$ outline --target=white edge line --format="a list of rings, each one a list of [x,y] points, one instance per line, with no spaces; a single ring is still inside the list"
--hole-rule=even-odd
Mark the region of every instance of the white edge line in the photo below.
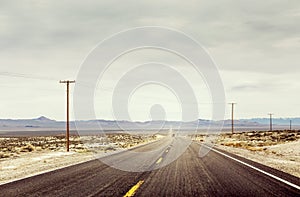
[[[251,165],[235,158],[228,155],[217,150],[216,150],[213,148],[203,144],[197,143],[199,144],[211,149],[211,150],[224,156],[236,161],[249,167],[260,172],[273,178],[286,184],[299,190],[300,190],[300,186],[297,185],[283,179],[276,176],[265,171]]]

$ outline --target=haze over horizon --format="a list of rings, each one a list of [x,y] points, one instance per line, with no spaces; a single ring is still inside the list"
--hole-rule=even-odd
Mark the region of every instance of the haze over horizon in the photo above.
[[[0,118],[0,120],[17,120],[15,121],[22,120],[34,120],[47,121],[51,121],[66,122],[66,120],[58,120],[45,116],[41,116],[30,118]],[[234,120],[237,121],[252,121],[259,120],[264,122],[267,121],[266,124],[269,125],[269,118],[267,117],[254,117],[250,118],[238,118]],[[287,121],[289,123],[288,121],[290,120],[296,119],[298,123],[298,118],[300,122],[300,117],[274,117],[276,118],[272,118],[274,124],[276,124],[276,121]],[[96,120],[111,121],[129,121],[130,123],[130,120],[123,120],[107,119],[101,119],[101,118],[99,119],[80,120],[76,120],[77,121],[92,121]],[[151,120],[137,121],[131,120],[133,122],[139,122],[158,121],[164,121],[166,120]],[[199,118],[198,120],[206,121],[210,121],[209,119],[205,119]],[[223,120],[226,121],[231,121],[230,117]],[[175,121],[177,120],[168,120],[166,121],[173,122],[171,121],[177,122]],[[69,120],[72,122],[75,120],[73,120]],[[192,122],[195,121],[197,120],[192,120]],[[221,120],[216,120],[219,121],[223,121]],[[179,121],[181,120],[177,121],[178,122],[181,122]],[[188,120],[187,122],[189,122]]]
[[[35,1],[14,3],[10,1],[1,1],[0,6],[0,76],[0,119],[17,119],[36,118],[42,115],[57,120],[65,120],[65,85],[57,82],[66,79],[76,79],[81,64],[92,49],[100,42],[113,34],[128,29],[141,26],[160,26],[175,29],[183,32],[197,40],[208,52],[217,65],[224,85],[226,96],[225,105],[227,109],[225,119],[230,119],[230,106],[226,103],[236,101],[235,114],[236,119],[251,118],[268,118],[268,113],[274,113],[274,118],[300,117],[300,85],[299,81],[300,71],[299,63],[300,59],[300,1],[292,0],[287,3],[279,0],[267,1],[263,2],[256,0],[250,2],[224,1],[212,2],[208,0],[182,2],[164,1],[131,2],[121,4],[116,1],[94,1],[90,4],[80,1]],[[97,119],[113,120],[114,116],[111,109],[111,98],[118,78],[125,70],[125,65],[134,65],[144,59],[155,57],[157,61],[166,61],[187,77],[194,88],[196,97],[199,104],[199,119],[210,119],[212,106],[209,92],[204,81],[193,73],[184,62],[167,54],[153,50],[141,50],[130,55],[119,59],[99,82],[95,94],[95,104]],[[129,102],[129,110],[132,120],[145,121],[151,119],[149,112],[154,104],[159,103],[165,108],[167,120],[180,120],[181,114],[180,105],[173,93],[158,86],[149,86],[145,91],[138,89]],[[74,85],[71,85],[71,99],[73,92]]]

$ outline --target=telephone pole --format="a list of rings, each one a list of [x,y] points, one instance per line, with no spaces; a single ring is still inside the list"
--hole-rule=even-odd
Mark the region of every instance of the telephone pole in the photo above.
[[[234,105],[237,103],[232,103],[234,102],[228,104],[232,105],[231,106],[231,120],[232,134],[234,133]]]
[[[271,113],[267,114],[270,116],[270,131],[272,131],[272,118],[273,114]]]
[[[59,83],[65,83],[67,86],[67,112],[66,110],[67,115],[66,128],[66,140],[67,138],[66,142],[67,152],[69,152],[69,143],[70,145],[69,138],[69,84],[71,83],[75,83],[75,80],[72,81],[68,80],[61,81],[63,80],[59,81]]]

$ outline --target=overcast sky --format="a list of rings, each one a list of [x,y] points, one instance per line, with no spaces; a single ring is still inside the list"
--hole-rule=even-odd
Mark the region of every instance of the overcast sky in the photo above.
[[[116,33],[127,29],[142,26],[161,26],[179,30],[194,38],[208,51],[211,57],[217,65],[225,88],[227,112],[225,116],[229,118],[228,102],[237,102],[236,111],[236,118],[266,117],[269,112],[275,113],[274,117],[300,117],[300,111],[300,12],[300,0],[264,0],[240,1],[236,0],[162,1],[145,0],[141,1],[64,1],[60,0],[42,1],[0,1],[0,118],[33,118],[43,115],[53,119],[64,120],[65,116],[65,85],[57,83],[61,79],[76,79],[81,64],[89,53],[99,42]],[[168,119],[180,119],[180,106],[173,95],[160,87],[151,86],[144,92],[137,92],[130,102],[129,111],[133,120],[144,120],[149,119],[149,109],[158,100],[165,104]],[[113,70],[103,77],[101,83],[105,93],[97,91],[95,95],[95,103],[97,118],[104,119],[114,119],[110,103],[113,87],[116,82],[113,76],[121,74]],[[199,104],[199,118],[210,118],[209,93],[205,90],[200,83],[193,85],[203,89],[203,93],[195,92]],[[186,67],[182,62],[181,69],[194,84],[192,72],[184,71]],[[157,52],[144,50],[142,56],[152,55]],[[137,52],[127,63],[141,56]],[[116,68],[123,63],[116,63]],[[173,64],[179,65],[180,60]],[[169,55],[164,54],[164,60]],[[144,109],[140,109],[144,104]]]

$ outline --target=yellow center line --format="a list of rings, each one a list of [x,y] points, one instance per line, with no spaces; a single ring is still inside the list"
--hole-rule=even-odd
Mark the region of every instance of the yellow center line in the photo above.
[[[162,160],[164,158],[160,157],[157,161],[156,164],[159,164]]]
[[[130,197],[134,196],[134,195],[139,187],[144,183],[144,180],[142,180],[140,181],[129,190],[124,196],[125,197]]]

